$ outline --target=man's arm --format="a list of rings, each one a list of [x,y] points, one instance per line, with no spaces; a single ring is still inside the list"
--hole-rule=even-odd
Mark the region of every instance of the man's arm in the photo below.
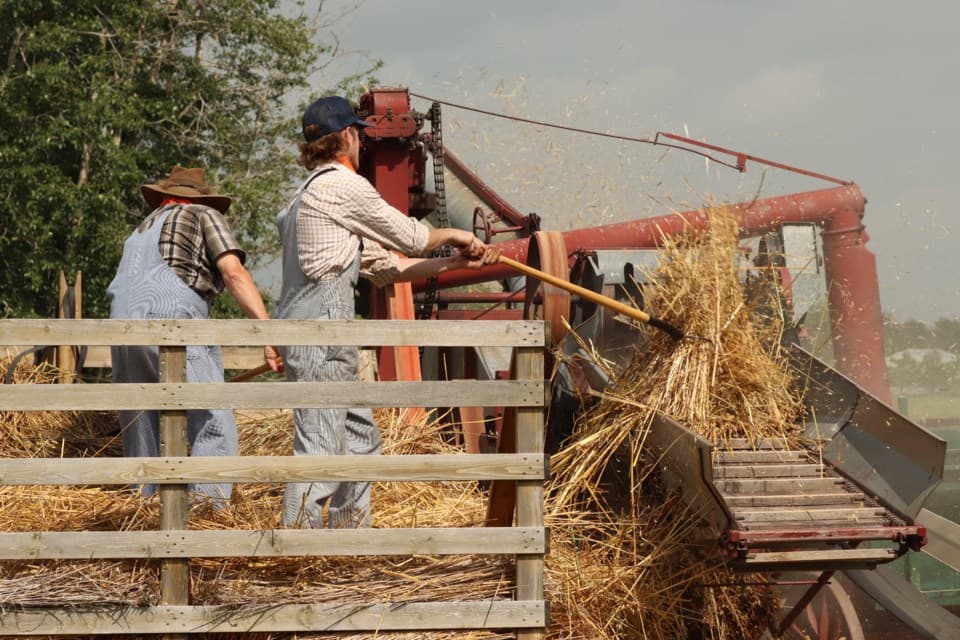
[[[337,212],[337,222],[352,233],[405,255],[425,255],[444,245],[450,245],[474,260],[482,256],[485,244],[471,232],[454,228],[433,228],[406,215],[385,201],[372,185],[363,177],[341,171],[337,173],[343,202]],[[323,208],[316,199],[317,195],[307,190],[304,202],[308,208]]]
[[[501,253],[499,248],[481,243],[482,247],[479,257],[475,258],[469,258],[462,253],[450,257],[430,258],[415,258],[401,257],[399,260],[398,273],[394,281],[407,281],[431,277],[449,270],[466,268],[477,269],[487,265],[496,263]]]
[[[232,252],[227,252],[217,258],[216,265],[221,274],[225,286],[236,301],[247,318],[266,320],[270,318],[260,293],[250,274],[240,261],[237,255]],[[278,352],[274,346],[265,346],[264,351],[264,359],[271,369],[276,372],[282,370],[282,363]]]

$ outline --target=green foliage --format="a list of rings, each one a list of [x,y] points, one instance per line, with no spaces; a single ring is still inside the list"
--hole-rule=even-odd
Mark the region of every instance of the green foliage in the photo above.
[[[960,320],[946,317],[941,317],[931,324],[911,319],[903,321],[895,321],[890,318],[885,318],[884,329],[887,355],[909,348],[920,348],[941,349],[960,356]]]
[[[251,258],[264,258],[277,247],[272,221],[298,168],[293,162],[293,141],[298,132],[296,109],[291,107],[291,93],[305,86],[307,75],[335,53],[318,43],[311,21],[305,16],[282,15],[278,0],[139,1],[135,0],[5,0],[0,3],[0,255],[4,256],[0,277],[0,316],[49,316],[55,311],[57,271],[83,271],[84,314],[93,317],[107,315],[106,288],[119,261],[123,240],[145,211],[138,186],[164,176],[174,164],[204,166],[219,190],[234,197],[231,217],[239,238]],[[366,72],[341,82],[341,91],[355,85]]]
[[[945,317],[936,320],[933,326],[934,337],[934,345],[938,348],[960,355],[960,320]]]
[[[895,393],[917,393],[922,390],[960,392],[960,360],[950,362],[940,351],[960,357],[960,320],[943,317],[930,324],[911,319],[899,322],[887,317],[884,324],[885,350],[888,356],[911,349],[929,350],[913,357],[902,355],[889,366],[889,377]]]
[[[917,320],[909,319],[902,321],[896,321],[890,318],[885,318],[884,327],[885,350],[888,355],[910,348],[933,348],[934,334],[932,326]]]

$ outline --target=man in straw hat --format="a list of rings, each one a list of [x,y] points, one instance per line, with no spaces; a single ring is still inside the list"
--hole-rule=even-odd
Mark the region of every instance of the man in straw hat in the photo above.
[[[311,172],[277,220],[283,251],[282,292],[276,315],[281,318],[354,319],[354,288],[360,276],[379,286],[392,282],[432,276],[451,268],[477,268],[497,261],[499,251],[486,245],[469,232],[451,228],[432,229],[387,204],[367,180],[358,175],[361,130],[368,124],[358,118],[350,104],[340,96],[317,99],[303,114],[299,163]],[[295,409],[295,455],[380,454],[381,437],[371,409],[317,409]],[[370,522],[370,482],[363,482],[288,483],[284,496],[283,519],[286,526],[322,527],[325,506],[328,527],[368,526]],[[283,351],[287,379],[295,381],[348,381],[358,379],[359,348],[335,346],[287,346]],[[459,249],[451,258],[405,258],[390,251],[419,256],[443,245]]]
[[[126,240],[119,268],[108,289],[112,318],[170,318],[203,319],[208,318],[211,302],[225,287],[249,319],[265,319],[269,317],[258,289],[244,266],[245,254],[237,242],[224,215],[232,202],[229,197],[214,193],[206,181],[204,169],[175,166],[167,178],[141,187],[142,196],[153,211]],[[188,414],[188,435],[192,456],[238,455],[237,427],[230,410],[189,410]],[[132,457],[159,456],[159,428],[158,411],[120,411],[124,455]],[[122,346],[111,348],[113,380],[119,382],[156,382],[158,378],[158,347]],[[187,346],[187,378],[189,382],[224,382],[220,347]],[[191,484],[191,490],[210,497],[218,507],[225,506],[233,487],[229,483]],[[277,349],[268,345],[264,350],[265,360],[275,372],[282,368]],[[156,487],[148,484],[142,488],[144,495],[151,495]]]

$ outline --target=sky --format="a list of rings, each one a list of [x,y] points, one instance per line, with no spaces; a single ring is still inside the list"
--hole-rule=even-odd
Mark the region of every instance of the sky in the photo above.
[[[385,64],[376,74],[381,86],[403,86],[428,97],[525,118],[633,137],[652,137],[659,131],[670,132],[857,183],[868,200],[864,220],[877,261],[883,309],[898,319],[960,318],[960,253],[955,234],[960,190],[955,153],[960,147],[960,46],[953,31],[960,22],[960,3],[944,0],[910,3],[875,0],[785,2],[773,0],[536,2],[325,1],[323,15],[339,16],[329,29],[336,36],[341,57],[310,78],[317,92],[374,58]],[[444,143],[521,212],[538,212],[547,229],[583,228],[666,213],[672,207],[695,208],[706,202],[735,202],[832,187],[828,183],[750,164],[743,174],[690,154],[509,121],[444,106]],[[412,108],[425,112],[431,103],[414,98]]]

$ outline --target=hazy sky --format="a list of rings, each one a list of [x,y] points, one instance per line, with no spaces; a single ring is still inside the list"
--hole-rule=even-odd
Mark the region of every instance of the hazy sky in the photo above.
[[[362,51],[386,63],[377,76],[383,85],[402,85],[427,96],[533,119],[642,138],[664,130],[858,183],[869,201],[864,219],[878,263],[883,307],[899,318],[960,317],[960,250],[954,235],[960,191],[955,154],[960,148],[960,47],[954,32],[960,21],[960,3],[944,0],[909,3],[880,0],[781,2],[771,0],[619,2],[447,2],[367,0],[333,26],[343,50]],[[750,165],[744,175],[699,158],[644,144],[628,143],[514,123],[444,106],[444,142],[522,212],[538,211],[548,229],[578,228],[665,213],[668,206],[697,206],[704,201],[738,201],[830,187],[827,183]],[[362,60],[348,57],[345,64],[317,76],[317,89]],[[356,3],[327,1],[324,11],[338,11]],[[425,112],[430,102],[415,99],[413,107]]]

